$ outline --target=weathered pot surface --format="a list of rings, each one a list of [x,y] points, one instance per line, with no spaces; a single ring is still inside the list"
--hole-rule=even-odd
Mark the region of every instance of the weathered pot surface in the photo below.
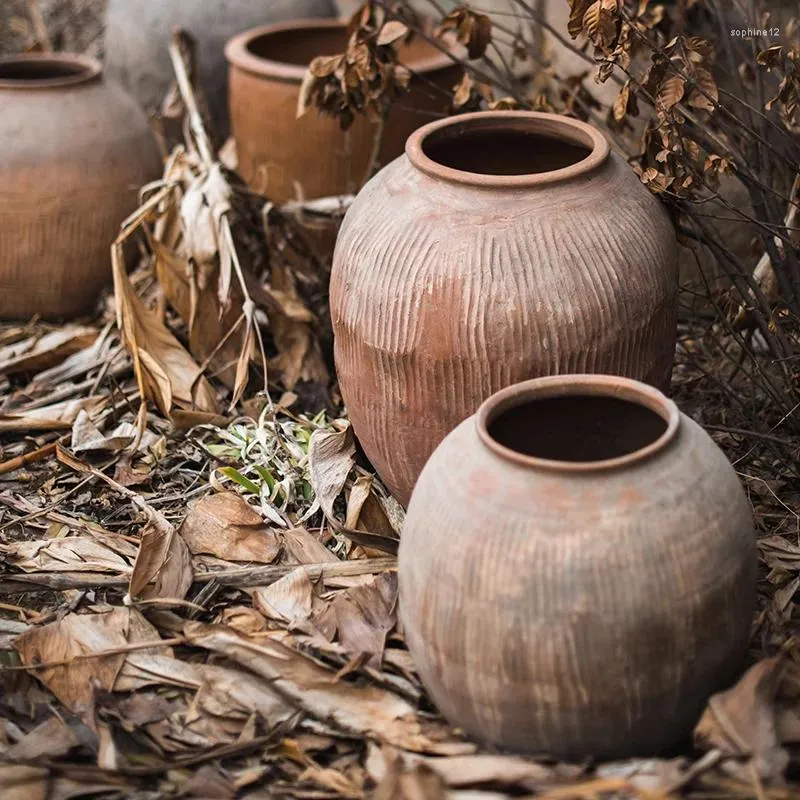
[[[619,374],[668,387],[676,337],[677,309],[676,238],[666,211],[595,128],[574,119],[532,112],[486,112],[437,121],[417,130],[407,142],[405,155],[379,172],[359,194],[343,222],[335,249],[330,293],[338,378],[354,429],[369,459],[395,496],[406,505],[419,472],[437,444],[490,394],[515,382],[543,375],[583,372]]]
[[[120,224],[138,205],[138,188],[161,175],[161,163],[156,142],[143,112],[117,84],[104,79],[99,62],[80,55],[61,53],[44,55],[32,54],[0,58],[0,138],[4,148],[0,171],[0,318],[28,318],[37,313],[46,318],[70,317],[91,310],[101,289],[111,283],[110,247],[119,232]]]
[[[225,42],[233,36],[254,26],[293,18],[332,17],[337,11],[330,0],[164,0],[110,0],[107,11],[105,43],[106,63],[109,75],[128,89],[141,105],[148,110],[159,108],[174,78],[168,47],[172,32],[178,28],[187,30],[197,43],[198,65],[210,112],[216,128],[224,139],[228,132],[227,99],[227,66],[224,55]]]
[[[552,754],[561,758],[618,758],[661,753],[690,732],[709,695],[732,682],[743,665],[755,603],[757,558],[751,509],[734,470],[708,435],[658,390],[637,382],[612,376],[572,375],[527,381],[495,394],[444,439],[424,468],[410,502],[399,550],[400,614],[406,640],[423,682],[443,714],[478,739],[518,751]]]
[[[309,63],[317,56],[346,52],[348,41],[347,24],[339,20],[298,20],[259,27],[234,37],[225,48],[230,67],[230,112],[232,131],[236,141],[240,173],[251,186],[279,204],[297,198],[299,193],[307,199],[357,192],[370,166],[378,126],[364,116],[358,116],[347,131],[341,131],[338,120],[312,109],[297,120],[297,107],[302,83]],[[385,126],[378,160],[382,165],[402,154],[407,137],[436,114],[447,110],[452,89],[462,74],[451,58],[418,37],[409,44],[397,43],[398,60],[412,71],[408,93],[393,107]]]

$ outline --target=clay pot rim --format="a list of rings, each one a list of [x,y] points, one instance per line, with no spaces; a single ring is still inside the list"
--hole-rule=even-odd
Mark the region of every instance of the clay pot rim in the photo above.
[[[4,78],[0,75],[0,89],[23,90],[51,89],[79,85],[99,79],[104,71],[102,65],[98,60],[81,54],[60,52],[58,53],[29,53],[0,57],[0,71],[5,66],[26,63],[37,63],[43,66],[49,65],[79,69],[73,74],[65,75],[49,78]]]
[[[611,375],[573,374],[543,377],[517,383],[494,394],[483,402],[476,413],[476,425],[480,441],[491,451],[502,458],[523,467],[555,472],[582,473],[605,471],[629,466],[645,460],[665,448],[676,436],[679,430],[681,414],[676,404],[656,388],[633,379]],[[613,458],[587,462],[564,461],[526,455],[500,444],[489,434],[488,425],[502,413],[532,400],[576,395],[613,397],[638,404],[658,414],[667,424],[665,431],[651,443],[631,453]]]
[[[225,48],[225,57],[230,65],[258,76],[301,84],[307,72],[307,66],[292,64],[256,56],[249,49],[249,45],[261,36],[289,31],[316,29],[347,28],[347,21],[340,19],[312,19],[293,20],[259,26],[240,33],[230,39]],[[428,58],[411,61],[405,65],[415,73],[424,74],[450,66],[453,62],[447,54],[437,53]]]
[[[488,111],[463,114],[434,121],[417,129],[406,142],[405,152],[412,165],[421,171],[437,179],[484,188],[522,188],[537,187],[565,181],[587,174],[604,163],[610,154],[609,143],[599,130],[582,121],[551,113],[527,111]],[[514,175],[498,175],[469,172],[445,166],[427,156],[423,148],[426,137],[444,129],[461,127],[473,130],[486,129],[519,129],[591,148],[586,158],[562,168],[545,172]]]

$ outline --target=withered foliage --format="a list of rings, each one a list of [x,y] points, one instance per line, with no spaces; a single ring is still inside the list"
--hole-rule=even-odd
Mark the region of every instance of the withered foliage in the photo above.
[[[368,2],[353,15],[348,25],[349,40],[346,53],[317,56],[310,64],[300,91],[297,114],[299,118],[312,108],[337,118],[343,130],[349,128],[357,114],[364,114],[374,121],[384,121],[393,101],[402,96],[407,89],[410,74],[406,68],[399,64],[393,44],[412,35],[408,25],[401,19],[388,19],[386,10],[376,3]]]
[[[152,401],[163,415],[170,416],[174,410],[197,414],[197,422],[214,417],[222,408],[221,398],[213,391],[206,375],[216,375],[229,390],[228,406],[233,409],[249,387],[251,391],[275,386],[291,391],[301,382],[318,386],[323,396],[331,379],[322,349],[329,336],[325,319],[326,271],[292,220],[248,189],[213,153],[183,54],[186,44],[179,35],[170,50],[178,77],[177,116],[186,115],[186,143],[177,145],[166,160],[163,179],[142,189],[142,205],[124,224],[112,251],[118,326],[125,346],[131,355],[142,401]],[[138,295],[126,271],[125,246],[141,231],[156,281],[145,298]],[[185,343],[165,324],[167,306],[178,316],[184,329]]]
[[[492,38],[492,27],[491,18],[485,14],[463,7],[459,7],[450,13],[437,28],[437,34],[441,35],[449,31],[454,31],[458,42],[467,47],[468,59],[478,59],[485,54]]]

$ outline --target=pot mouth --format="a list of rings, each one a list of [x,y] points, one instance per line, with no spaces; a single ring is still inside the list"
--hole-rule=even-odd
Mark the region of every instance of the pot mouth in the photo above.
[[[0,89],[20,89],[24,90],[58,88],[86,83],[97,79],[102,73],[102,67],[99,61],[82,55],[66,53],[48,54],[33,53],[0,58]]]
[[[676,436],[680,422],[680,413],[675,403],[653,387],[632,379],[608,375],[563,375],[535,379],[512,385],[488,398],[480,407],[476,416],[478,435],[485,446],[504,459],[525,467],[569,473],[594,472],[627,466],[641,461],[664,449]]]
[[[315,57],[339,54],[346,52],[349,38],[347,21],[332,19],[305,19],[260,26],[244,32],[230,39],[225,48],[226,60],[233,66],[257,75],[301,84],[309,64]],[[397,43],[398,62],[415,73],[429,73],[453,65],[452,59],[417,35],[409,44]]]
[[[486,188],[532,187],[566,181],[590,172],[606,161],[610,150],[609,144],[599,130],[584,122],[555,114],[524,111],[489,111],[470,113],[435,121],[416,130],[407,140],[405,153],[416,169],[439,179]]]

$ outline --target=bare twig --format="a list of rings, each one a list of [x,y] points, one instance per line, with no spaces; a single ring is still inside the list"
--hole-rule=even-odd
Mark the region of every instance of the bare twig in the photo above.
[[[396,569],[397,563],[395,558],[387,557],[302,565],[288,564],[235,568],[194,574],[194,584],[203,584],[213,581],[222,586],[241,588],[256,586],[268,586],[297,569],[304,569],[312,581],[333,579],[380,573]],[[66,573],[30,572],[6,576],[0,583],[0,594],[10,594],[35,591],[62,591],[70,589],[103,588],[125,589],[128,585],[130,576],[89,573]]]

